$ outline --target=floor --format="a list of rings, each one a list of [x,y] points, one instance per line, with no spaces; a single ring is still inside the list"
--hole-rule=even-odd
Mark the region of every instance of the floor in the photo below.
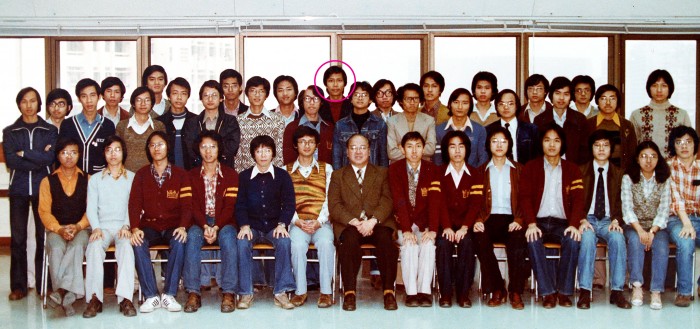
[[[66,318],[60,309],[43,309],[39,298],[33,289],[28,297],[20,301],[10,302],[5,298],[9,293],[9,251],[4,247],[0,252],[0,295],[0,328],[92,328],[179,328],[244,325],[248,328],[317,328],[321,326],[325,329],[340,328],[358,328],[358,324],[365,323],[375,328],[540,328],[693,328],[700,328],[700,302],[696,300],[689,308],[679,308],[672,305],[674,293],[669,291],[663,295],[664,308],[657,312],[648,307],[648,293],[644,305],[628,310],[621,310],[607,303],[607,293],[600,291],[594,292],[594,301],[590,310],[558,307],[547,311],[539,305],[533,305],[534,299],[528,292],[525,296],[526,309],[521,311],[512,310],[508,304],[491,309],[477,299],[476,290],[471,297],[475,304],[471,309],[463,309],[455,306],[445,309],[434,306],[430,308],[407,308],[402,305],[404,295],[399,293],[399,310],[390,312],[383,310],[380,292],[371,289],[368,280],[360,278],[357,312],[342,312],[339,297],[335,306],[328,309],[319,309],[314,305],[319,292],[311,292],[307,305],[288,311],[274,307],[271,290],[267,289],[257,294],[252,308],[225,314],[219,312],[220,298],[215,291],[203,292],[203,307],[194,314],[170,313],[162,309],[149,314],[143,314],[130,318],[123,317],[118,311],[116,297],[108,296],[102,313],[92,319],[83,319],[80,315],[86,306],[83,300],[75,303],[77,315]],[[181,290],[177,299],[184,304],[186,296]]]

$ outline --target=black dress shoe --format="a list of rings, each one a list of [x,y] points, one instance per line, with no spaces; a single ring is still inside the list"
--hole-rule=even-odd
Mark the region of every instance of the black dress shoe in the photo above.
[[[610,299],[610,303],[615,305],[619,308],[626,309],[630,309],[631,305],[627,300],[622,292],[623,291],[617,291],[613,290],[611,293]]]
[[[405,299],[405,306],[408,307],[418,307],[420,304],[419,300],[418,295],[407,295]]]
[[[343,304],[342,309],[346,311],[355,311],[356,309],[356,297],[354,293],[346,294],[343,300]]]
[[[572,307],[573,305],[573,303],[569,297],[569,296],[558,293],[557,295],[558,301],[560,306],[565,307]]]
[[[398,308],[396,299],[394,293],[385,293],[384,296],[384,309],[387,310],[397,310]]]
[[[590,305],[591,301],[590,296],[591,292],[588,290],[584,289],[580,289],[579,297],[578,300],[577,304],[577,308],[582,309],[590,309]]]
[[[441,296],[439,300],[439,306],[443,308],[450,308],[452,305],[452,297],[450,296]]]
[[[544,296],[543,297],[543,307],[546,309],[551,309],[556,307],[557,299],[557,295],[556,293],[548,295]]]

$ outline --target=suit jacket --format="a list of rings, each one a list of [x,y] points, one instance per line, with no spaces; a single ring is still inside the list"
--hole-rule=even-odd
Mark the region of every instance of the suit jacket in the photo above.
[[[239,100],[238,114],[244,113],[249,110],[249,106],[240,101]],[[224,102],[221,102],[219,106],[219,109],[223,111],[225,111],[225,107]]]
[[[217,184],[215,194],[215,224],[221,229],[225,225],[229,224],[235,227],[236,223],[234,216],[235,206],[237,200],[238,188],[238,173],[233,169],[221,164],[220,169],[222,176],[217,177]],[[206,218],[206,188],[204,184],[204,180],[201,174],[201,165],[189,171],[189,175],[192,186],[192,212],[194,223],[202,228],[207,223]]]
[[[517,127],[516,134],[514,141],[518,156],[517,163],[524,164],[530,160],[539,155],[539,148],[538,128],[533,124],[517,119]],[[501,120],[499,119],[498,121],[494,122],[486,127],[487,131],[495,127],[501,126]]]
[[[382,115],[382,111],[379,108],[375,108],[375,109],[371,111],[372,114],[378,117],[383,119]],[[398,112],[394,110],[393,111],[393,107],[390,112],[390,117],[392,117],[397,114],[402,112]]]
[[[419,176],[416,190],[415,207],[411,206],[409,196],[407,165],[406,159],[402,159],[389,166],[389,181],[391,188],[393,204],[396,216],[400,229],[405,232],[410,232],[413,224],[417,225],[422,232],[427,227],[430,231],[437,232],[440,218],[442,193],[441,195],[439,168],[427,160],[421,160]]]
[[[328,163],[332,163],[333,133],[335,127],[331,124],[323,120],[321,124],[320,141],[317,145],[318,155],[318,160]],[[283,144],[283,161],[285,164],[293,162],[297,159],[298,153],[294,147],[293,142],[293,137],[294,133],[299,126],[300,119],[297,119],[287,125],[284,131]]]
[[[401,141],[404,135],[410,131],[406,117],[402,112],[388,119],[387,147],[389,160],[393,162],[404,158],[401,148]],[[430,160],[435,152],[436,144],[435,122],[433,118],[427,114],[418,112],[414,123],[413,130],[420,133],[425,140],[423,155],[423,160]]]
[[[566,109],[566,120],[563,127],[566,137],[566,152],[565,154],[566,160],[571,161],[577,165],[585,164],[585,154],[592,152],[587,148],[588,143],[585,130],[586,118],[583,114],[570,108]],[[549,109],[536,117],[534,123],[540,130],[546,125],[554,121],[554,111]]]
[[[439,166],[442,196],[441,203],[441,214],[440,223],[441,229],[449,228],[458,229],[464,225],[471,228],[475,222],[477,214],[483,201],[483,178],[480,172],[475,168],[465,163],[470,174],[463,173],[458,186],[455,186],[452,176],[446,173],[449,163]]]
[[[519,191],[519,183],[523,165],[517,162],[513,162],[516,168],[511,168],[510,173],[510,194],[512,214],[514,218],[514,221],[523,226],[523,216],[518,197]],[[483,173],[484,194],[483,198],[484,202],[480,203],[481,207],[476,217],[476,222],[485,222],[491,214],[492,200],[492,194],[490,182],[490,170],[487,170],[488,163],[485,163],[477,169],[480,173]]]
[[[617,220],[621,223],[623,223],[621,201],[621,184],[624,173],[621,168],[609,163],[607,174],[606,190],[610,208],[610,220]],[[587,215],[593,202],[596,189],[595,178],[598,174],[595,170],[592,161],[584,165],[580,166],[583,178],[584,192],[585,196],[584,211]]]
[[[620,152],[621,150],[620,159],[620,167],[623,171],[631,165],[637,159],[634,159],[635,151],[637,144],[637,136],[633,124],[628,120],[619,115],[618,115],[620,126]],[[586,136],[590,136],[598,128],[598,117],[594,116],[586,120]],[[592,160],[592,156],[591,149],[584,153],[584,158],[587,162]]]
[[[526,111],[528,104],[529,103],[526,103],[521,106],[520,113],[518,116],[518,120],[523,121],[529,123],[535,123],[530,121],[529,115]],[[547,101],[546,100],[544,104],[545,108],[544,111],[551,110],[553,110],[553,107],[551,103]],[[543,115],[544,112],[539,113]]]
[[[365,170],[363,182],[363,187],[361,193],[357,177],[351,165],[347,165],[332,173],[330,185],[328,191],[328,202],[330,219],[333,224],[334,234],[337,239],[352,219],[359,218],[363,209],[368,218],[375,217],[378,221],[378,225],[387,227],[395,230],[397,226],[392,213],[392,199],[388,177],[388,168],[368,164]]]

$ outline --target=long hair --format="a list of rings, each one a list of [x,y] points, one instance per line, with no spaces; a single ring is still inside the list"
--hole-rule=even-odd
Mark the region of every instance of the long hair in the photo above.
[[[643,141],[635,148],[635,161],[632,162],[626,170],[626,173],[635,185],[640,181],[641,169],[638,161],[640,153],[647,149],[651,149],[657,154],[658,158],[657,164],[654,170],[656,182],[659,184],[663,184],[670,176],[670,169],[659,148],[653,141]]]

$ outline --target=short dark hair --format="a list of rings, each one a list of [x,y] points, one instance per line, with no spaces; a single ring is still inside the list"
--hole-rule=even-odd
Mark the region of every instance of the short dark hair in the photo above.
[[[215,141],[217,145],[217,158],[220,162],[222,156],[223,142],[221,135],[216,132],[217,131],[204,129],[196,138],[192,146],[194,153],[200,157],[202,157],[199,148],[202,142],[205,138],[209,138]]]
[[[269,96],[270,92],[270,84],[268,80],[262,77],[258,76],[254,76],[250,78],[249,78],[247,82],[246,83],[245,90],[245,94],[247,95],[250,89],[255,88],[253,87],[263,86],[267,96]]]
[[[476,86],[479,81],[486,81],[490,83],[492,90],[492,95],[490,100],[493,101],[497,93],[498,93],[497,78],[493,73],[486,71],[481,71],[476,73],[473,78],[471,84],[471,90],[474,95],[476,94]]]
[[[80,93],[85,89],[89,87],[94,87],[98,95],[101,95],[101,91],[100,86],[95,80],[89,78],[85,78],[80,80],[79,80],[77,84],[76,85],[75,92],[77,97],[80,98]]]
[[[425,102],[425,96],[422,88],[418,85],[414,83],[408,83],[398,88],[396,95],[400,105],[401,105],[405,96],[406,91],[414,91],[414,92],[418,93],[420,102],[421,104]]]
[[[261,135],[254,137],[250,144],[250,153],[253,159],[255,159],[255,153],[259,148],[264,147],[269,147],[272,151],[272,158],[276,157],[276,151],[275,142],[271,136],[265,135]]]
[[[297,81],[291,76],[283,75],[279,75],[273,82],[273,92],[276,100],[277,96],[276,91],[278,87],[279,84],[285,81],[289,82],[293,86],[295,99],[296,101],[296,95],[299,93]]]
[[[191,87],[188,81],[185,79],[181,77],[177,77],[174,79],[169,83],[168,84],[166,88],[166,94],[170,99],[170,95],[173,85],[176,85],[185,88],[187,91],[189,97],[191,94]]]
[[[356,137],[361,137],[366,141],[368,142],[368,146],[370,145],[369,140],[368,138],[360,133],[354,133],[356,134],[351,135],[346,142],[346,148],[348,148],[351,140]]]
[[[47,96],[47,104],[51,104],[54,101],[62,98],[66,100],[66,103],[68,107],[67,110],[66,115],[70,114],[73,105],[72,98],[70,94],[67,90],[59,88],[57,88],[50,91]],[[41,105],[41,101],[39,99],[39,105]]]
[[[166,146],[166,151],[169,152],[171,148],[168,136],[167,135],[164,131],[153,131],[148,137],[146,141],[146,144],[144,145],[147,158],[150,163],[152,163],[153,159],[150,153],[149,145],[150,145],[153,138],[158,137],[159,137],[164,140],[164,142]]]
[[[67,137],[63,136],[57,139],[55,150],[56,154],[56,161],[59,162],[59,158],[60,152],[64,150],[69,146],[76,146],[78,149],[78,158],[80,155],[80,143],[76,138],[72,137]]]
[[[415,131],[410,131],[405,134],[402,138],[401,143],[401,147],[403,148],[407,142],[413,140],[417,140],[421,141],[422,145],[425,146],[425,140],[424,138],[419,132]]]
[[[314,129],[310,127],[306,126],[298,126],[294,132],[292,137],[293,145],[294,149],[297,149],[298,140],[303,137],[309,136],[313,137],[317,145],[318,144],[320,143],[320,134]]]
[[[327,86],[327,81],[333,73],[334,74],[341,74],[346,86],[347,86],[348,82],[347,74],[346,73],[342,67],[337,65],[331,65],[324,71],[323,78],[323,84]]]
[[[137,97],[147,92],[149,96],[151,101],[150,105],[151,109],[153,108],[155,101],[155,95],[153,91],[148,88],[144,86],[140,86],[135,89],[132,93],[130,97],[130,104],[135,107],[135,103],[136,97]]]
[[[655,168],[655,179],[658,184],[663,184],[670,176],[670,169],[659,148],[655,142],[649,140],[639,143],[635,150],[635,161],[631,162],[626,171],[626,173],[630,178],[634,184],[637,184],[640,180],[641,169],[639,163],[637,162],[642,151],[647,149],[651,149],[657,154],[658,158],[657,164]]]
[[[465,88],[456,88],[450,95],[448,99],[447,107],[448,109],[448,116],[452,116],[453,115],[452,108],[452,104],[459,96],[463,95],[467,95],[468,98],[470,103],[467,115],[468,117],[473,111],[474,106],[473,97],[470,91]]]
[[[510,94],[514,96],[516,108],[516,112],[515,114],[516,118],[520,115],[521,109],[521,101],[519,97],[515,91],[511,89],[505,89],[500,91],[499,91],[495,98],[494,104],[497,108],[499,102],[501,102],[504,96],[508,94]],[[497,110],[497,116],[499,117],[501,116],[499,112]]]
[[[449,142],[452,138],[456,137],[460,138],[460,139],[465,146],[465,162],[467,162],[471,152],[471,142],[469,138],[464,131],[456,130],[452,130],[447,132],[440,142],[441,146],[441,156],[444,164],[450,162],[449,153]]]
[[[506,153],[506,157],[512,160],[513,156],[512,152],[514,145],[513,139],[511,135],[509,130],[499,124],[500,125],[495,125],[487,129],[487,136],[485,142],[485,146],[487,155],[490,160],[493,155],[490,148],[490,144],[491,140],[496,134],[501,133],[504,135],[508,142],[507,152]]]
[[[225,69],[220,73],[219,78],[219,83],[223,85],[223,81],[228,78],[232,78],[236,79],[237,83],[240,85],[244,84],[243,83],[243,78],[241,74],[237,71],[233,69]]]
[[[394,85],[390,80],[386,79],[380,79],[373,85],[372,90],[373,94],[375,95],[375,99],[378,92],[381,88],[388,84],[390,86],[392,97],[393,95],[392,105],[396,104],[397,98],[397,91]]]
[[[619,90],[618,88],[613,85],[609,84],[604,84],[597,89],[595,93],[595,103],[600,106],[599,101],[599,100],[605,92],[611,91],[614,92],[617,99],[617,108],[619,109],[622,103],[622,95]]]
[[[162,66],[158,65],[151,65],[145,68],[142,75],[142,86],[147,86],[148,78],[151,75],[156,72],[161,72],[164,76],[164,81],[167,85],[168,79],[167,74],[165,70]]]
[[[646,84],[646,91],[650,99],[652,97],[650,90],[650,87],[660,79],[663,79],[668,86],[669,91],[668,94],[668,98],[670,99],[675,89],[675,85],[673,79],[671,75],[668,71],[661,69],[653,70],[648,77]]]
[[[216,89],[220,96],[220,100],[224,98],[224,93],[222,88],[218,81],[214,80],[208,80],[204,82],[200,88],[199,93],[199,99],[203,101],[203,97],[204,89],[207,88],[211,88]]]
[[[321,113],[322,109],[329,107],[328,103],[325,99],[325,94],[320,88],[316,88],[314,85],[310,85],[305,89],[300,91],[297,98],[297,103],[301,113],[302,112],[305,113],[304,100],[306,90],[309,90],[320,99],[319,113]],[[330,108],[327,109],[330,111]]]
[[[20,90],[17,95],[16,100],[17,107],[21,110],[20,108],[20,104],[23,98],[26,94],[30,92],[34,92],[37,98],[38,106],[37,112],[38,114],[41,110],[42,102],[41,97],[39,93],[35,88],[31,87],[25,87]]]
[[[560,156],[566,154],[566,143],[567,137],[563,128],[558,125],[553,121],[543,126],[539,135],[539,148],[544,154],[542,145],[544,141],[546,134],[550,131],[554,131],[558,136],[561,141],[561,146],[559,154]]]
[[[591,94],[589,100],[590,101],[592,100],[594,95],[593,93],[596,89],[595,80],[594,82],[593,78],[587,75],[576,75],[572,80],[571,84],[574,89],[576,88],[576,85],[581,84],[588,84],[591,89]]]
[[[120,144],[120,148],[122,149],[122,164],[124,164],[127,158],[128,152],[127,147],[123,139],[120,137],[116,135],[111,135],[105,139],[103,153],[104,153],[107,147],[112,144],[116,142]]]
[[[614,148],[614,139],[610,131],[602,129],[596,129],[596,130],[592,132],[588,139],[588,152],[592,152],[593,145],[598,141],[603,140],[607,140],[611,145],[611,153]]]
[[[525,84],[525,89],[536,85],[540,83],[544,84],[544,90],[545,94],[548,94],[550,86],[550,84],[547,78],[540,74],[533,74],[526,79]],[[527,93],[526,95],[526,100],[527,98]]]
[[[697,132],[691,127],[681,125],[673,128],[670,132],[668,140],[668,145],[669,157],[675,157],[677,154],[675,148],[675,141],[683,136],[688,135],[692,138],[694,143],[693,148],[693,154],[697,154],[699,145],[699,140]]]
[[[373,102],[375,98],[374,97],[372,86],[366,81],[359,81],[354,84],[353,93],[349,96],[351,97],[359,90],[357,89],[361,89],[367,92],[370,100],[371,101]]]
[[[552,101],[553,95],[556,90],[562,89],[568,87],[570,93],[574,93],[571,81],[568,78],[561,76],[558,77],[555,77],[552,81],[551,86],[548,93],[549,100]]]
[[[440,92],[443,92],[445,87],[445,80],[443,76],[443,75],[436,71],[430,71],[423,74],[420,79],[420,86],[422,87],[425,82],[426,79],[429,78],[433,79],[439,86],[440,88]]]
[[[104,79],[103,79],[100,86],[101,92],[101,93],[104,97],[104,94],[105,90],[110,88],[114,86],[118,86],[120,90],[123,98],[126,92],[126,88],[122,80],[117,77],[108,77]]]

